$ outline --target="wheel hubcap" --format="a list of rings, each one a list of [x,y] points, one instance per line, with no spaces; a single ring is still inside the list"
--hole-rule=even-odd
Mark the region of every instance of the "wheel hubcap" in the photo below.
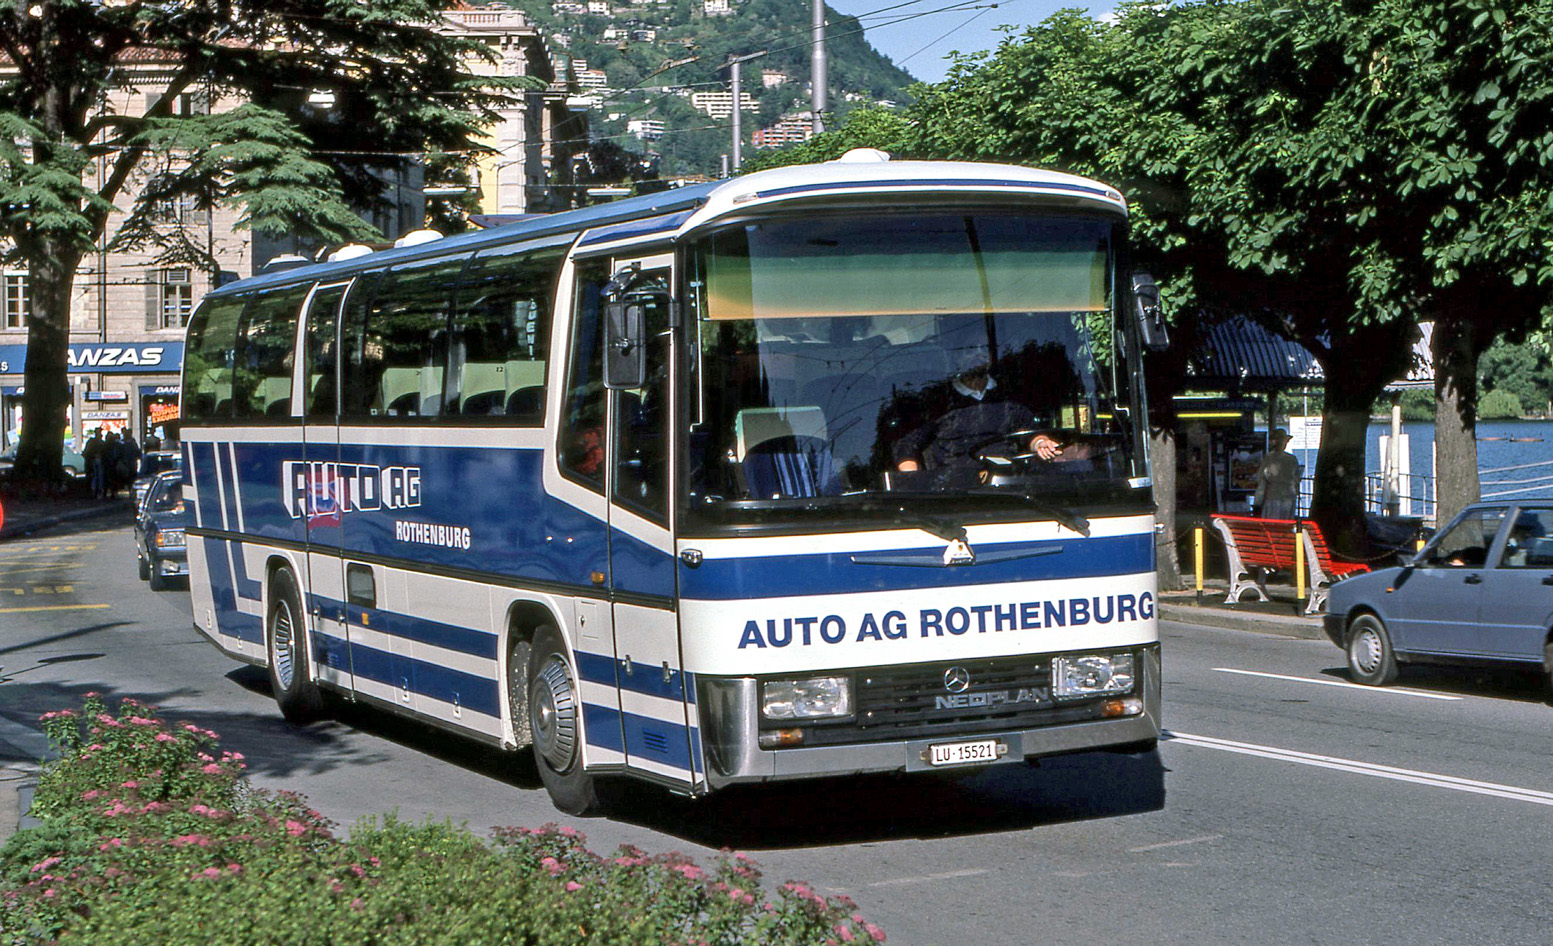
[[[575,759],[577,727],[577,709],[575,693],[567,666],[561,658],[553,655],[546,659],[543,666],[536,675],[530,696],[530,716],[535,744],[540,754],[555,772],[564,773],[570,769]]]
[[[284,691],[292,686],[294,672],[294,654],[295,638],[292,617],[287,603],[283,600],[278,606],[275,613],[273,632],[273,657],[274,671],[277,682]]]
[[[1380,666],[1382,657],[1381,650],[1381,642],[1378,634],[1371,629],[1367,628],[1359,632],[1355,640],[1353,649],[1356,663],[1359,669],[1366,674],[1374,673]]]

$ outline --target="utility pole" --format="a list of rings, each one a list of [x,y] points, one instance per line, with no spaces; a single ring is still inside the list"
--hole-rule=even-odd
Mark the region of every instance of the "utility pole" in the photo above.
[[[828,75],[825,36],[824,0],[813,0],[812,27],[811,86],[812,127],[815,134],[819,134],[825,131],[823,115],[828,106]]]
[[[754,60],[768,55],[765,50],[739,57],[730,57],[725,65],[731,70],[731,84],[733,105],[732,114],[732,168],[736,173],[742,162],[741,67],[742,63]]]

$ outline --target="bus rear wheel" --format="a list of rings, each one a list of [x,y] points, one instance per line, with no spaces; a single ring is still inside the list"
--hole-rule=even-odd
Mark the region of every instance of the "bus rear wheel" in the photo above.
[[[283,716],[293,724],[305,724],[322,716],[323,702],[321,693],[311,679],[306,643],[304,614],[296,582],[289,569],[281,569],[275,573],[271,586],[271,601],[266,620],[266,644],[272,690]]]
[[[527,663],[527,711],[534,757],[541,780],[556,807],[567,813],[580,816],[597,814],[602,807],[594,779],[583,771],[580,721],[581,699],[576,677],[559,633],[553,627],[543,626],[536,631]]]

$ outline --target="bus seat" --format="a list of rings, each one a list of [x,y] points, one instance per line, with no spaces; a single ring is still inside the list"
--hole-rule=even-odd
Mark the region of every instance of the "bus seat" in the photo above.
[[[504,391],[494,390],[481,392],[464,397],[461,404],[460,413],[467,415],[499,415],[505,412],[506,396]]]
[[[761,443],[781,437],[792,437],[796,436],[828,439],[825,413],[817,406],[794,407],[749,408],[739,411],[734,420],[736,459],[742,461],[753,447]]]
[[[508,398],[506,406],[506,415],[536,418],[543,416],[545,388],[541,385],[535,385],[516,389]]]
[[[289,396],[274,400],[265,407],[265,416],[272,417],[289,417],[291,414],[291,405]]]
[[[833,461],[829,441],[816,437],[787,435],[765,440],[751,448],[742,461],[743,474],[752,499],[838,495],[843,489]]]
[[[417,392],[409,392],[399,396],[387,405],[387,415],[392,416],[415,416],[419,415],[420,397]]]

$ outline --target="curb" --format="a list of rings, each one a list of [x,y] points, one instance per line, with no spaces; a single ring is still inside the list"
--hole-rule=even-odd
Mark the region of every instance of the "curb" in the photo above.
[[[53,757],[52,747],[47,737],[40,731],[0,716],[0,781],[0,843],[20,830],[37,826],[39,822],[28,815],[36,785],[38,761]]]
[[[1158,610],[1162,619],[1191,624],[1307,640],[1325,640],[1325,633],[1320,620],[1296,616],[1234,611],[1229,609],[1176,604],[1161,600]]]

